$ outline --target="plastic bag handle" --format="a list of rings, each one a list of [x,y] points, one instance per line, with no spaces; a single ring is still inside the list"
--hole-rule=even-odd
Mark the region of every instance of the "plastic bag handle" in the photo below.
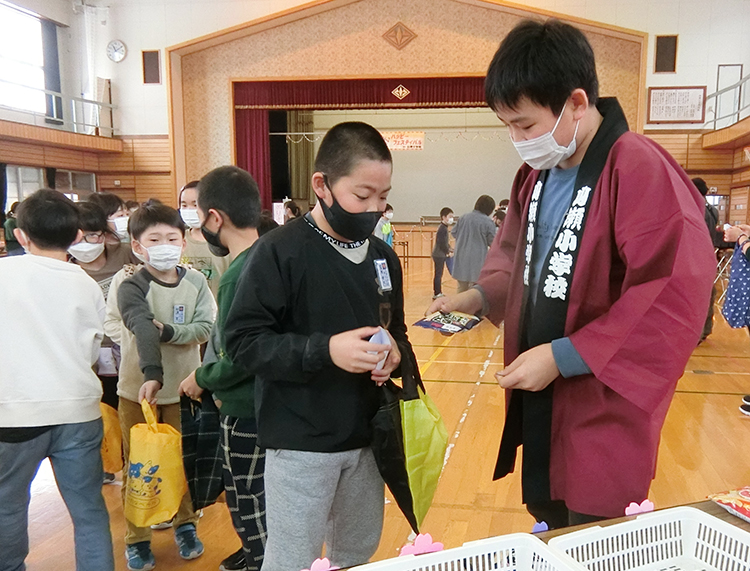
[[[154,409],[148,402],[145,398],[141,402],[142,411],[147,425],[150,430],[155,433],[157,432],[157,421]]]

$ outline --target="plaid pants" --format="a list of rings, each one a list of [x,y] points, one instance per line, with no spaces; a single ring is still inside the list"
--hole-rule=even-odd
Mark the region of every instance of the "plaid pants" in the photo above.
[[[265,501],[263,476],[266,452],[257,447],[257,428],[255,419],[233,417],[221,415],[223,462],[223,474],[227,503],[235,529],[242,542],[248,568],[252,571],[260,569],[263,559],[267,535],[265,520]]]

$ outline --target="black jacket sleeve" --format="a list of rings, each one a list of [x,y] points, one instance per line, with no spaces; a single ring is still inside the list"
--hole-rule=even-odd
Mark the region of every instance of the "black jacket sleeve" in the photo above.
[[[250,373],[256,375],[260,374],[266,379],[280,379],[293,382],[307,382],[312,375],[326,366],[332,366],[329,350],[330,335],[315,333],[308,335],[283,331],[283,324],[288,312],[293,310],[290,291],[292,286],[282,273],[281,260],[269,242],[258,242],[248,257],[237,285],[236,293],[225,324],[225,340],[227,352],[233,362],[242,366]]]

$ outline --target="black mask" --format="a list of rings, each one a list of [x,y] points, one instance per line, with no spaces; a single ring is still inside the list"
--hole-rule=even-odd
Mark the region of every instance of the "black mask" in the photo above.
[[[326,176],[324,174],[324,182],[331,192],[333,203],[330,208],[321,198],[320,202],[326,219],[334,231],[342,237],[355,242],[363,240],[372,234],[382,214],[380,211],[374,212],[351,213],[342,208],[333,194],[331,187]]]
[[[207,229],[204,224],[201,228],[201,232],[206,240],[210,252],[217,257],[225,257],[230,253],[229,249],[221,243],[219,236],[221,229],[215,233]]]

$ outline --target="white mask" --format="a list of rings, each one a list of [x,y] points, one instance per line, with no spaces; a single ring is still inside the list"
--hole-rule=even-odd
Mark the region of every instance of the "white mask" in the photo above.
[[[451,216],[447,218],[447,221],[448,225],[452,225],[454,222],[454,218]]]
[[[158,271],[168,271],[176,267],[180,260],[182,255],[182,246],[162,244],[146,248],[148,255],[147,259],[144,255],[139,254],[134,251],[135,256],[142,261],[150,265]]]
[[[384,213],[384,217],[389,220],[391,220],[393,217],[393,212],[391,211]]]
[[[121,240],[126,240],[128,237],[128,223],[129,217],[125,216],[126,217],[110,218],[109,221],[114,225],[116,233]]]
[[[559,124],[563,112],[561,112],[553,129],[549,132],[533,139],[518,142],[512,141],[514,146],[522,159],[525,162],[534,169],[539,170],[547,170],[556,167],[561,161],[565,160],[574,154],[576,150],[576,138],[579,122],[577,122],[574,134],[572,140],[568,146],[563,146],[557,143],[553,136],[554,132]]]
[[[180,208],[180,214],[182,219],[188,227],[193,228],[200,228],[201,224],[198,216],[197,209],[189,208]]]
[[[96,243],[92,244],[82,241],[73,245],[68,248],[68,253],[81,263],[90,263],[97,259],[104,251],[105,247],[104,243]]]

